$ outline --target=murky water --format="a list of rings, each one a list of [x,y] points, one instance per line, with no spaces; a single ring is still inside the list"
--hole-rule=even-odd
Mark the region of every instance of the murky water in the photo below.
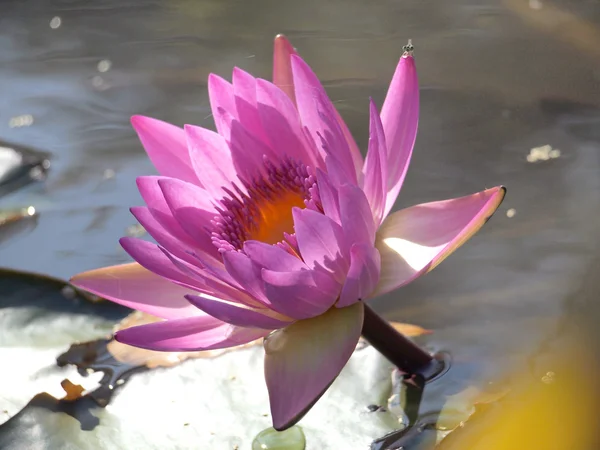
[[[600,6],[596,0],[465,0],[442,2],[417,0],[369,2],[349,0],[327,2],[187,0],[69,1],[8,0],[3,3],[0,19],[0,139],[50,152],[52,164],[48,179],[0,199],[1,210],[34,206],[39,215],[34,225],[0,243],[0,265],[66,277],[84,270],[129,260],[116,241],[135,223],[127,208],[141,203],[134,177],[154,172],[127,120],[133,114],[146,114],[178,124],[191,123],[212,127],[206,88],[207,75],[212,71],[227,77],[235,64],[261,77],[270,78],[272,39],[276,33],[285,32],[323,81],[363,149],[367,139],[369,95],[380,105],[404,43],[413,38],[422,89],[420,127],[415,154],[398,206],[464,195],[499,183],[508,186],[507,199],[490,223],[469,243],[428,276],[373,303],[391,319],[415,323],[435,331],[425,341],[432,349],[450,349],[457,369],[455,383],[464,378],[484,380],[531,358],[571,314],[598,307],[589,301],[600,286],[593,273],[600,240]]]

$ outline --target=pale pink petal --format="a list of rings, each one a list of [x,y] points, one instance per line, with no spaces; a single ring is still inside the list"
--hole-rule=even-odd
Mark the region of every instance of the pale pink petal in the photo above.
[[[347,184],[338,189],[340,208],[340,213],[341,223],[347,243],[367,243],[373,246],[374,242],[376,229],[369,204],[364,192],[358,186]]]
[[[211,316],[230,324],[237,326],[255,328],[261,328],[271,330],[281,328],[290,324],[292,320],[282,315],[265,309],[259,310],[232,304],[217,298],[211,298],[205,295],[189,295],[185,297],[190,303]]]
[[[376,226],[380,225],[382,221],[385,208],[387,193],[387,147],[383,128],[378,111],[374,103],[371,98],[370,103],[370,122],[368,152],[363,169],[364,179],[364,192],[370,204],[374,221]]]
[[[416,69],[414,59],[411,54],[405,53],[400,59],[386,96],[381,112],[381,117],[388,150],[387,155],[387,196],[384,217],[388,214],[394,204],[403,183],[408,169],[417,132],[419,113],[419,89]]]
[[[336,303],[336,307],[340,308],[348,306],[360,300],[367,298],[375,288],[379,279],[381,260],[378,250],[372,246],[364,243],[362,244],[354,244],[350,250],[351,258],[351,262],[344,285],[342,288],[339,299]]]
[[[196,292],[177,285],[149,271],[136,263],[130,263],[121,265],[105,267],[81,273],[73,277],[70,282],[77,287],[125,306],[163,318],[169,319],[180,318],[204,314],[188,303],[184,296]]]
[[[306,141],[298,113],[294,105],[284,92],[274,85],[264,80],[257,79],[257,88],[258,113],[271,145],[281,156],[286,155],[305,164],[314,168],[323,166],[323,161],[319,153],[313,153],[313,149]]]
[[[339,295],[340,285],[329,275],[323,272],[305,270],[289,272],[285,272],[262,269],[262,276],[265,286],[265,292],[271,304],[271,309],[295,319],[303,319],[316,316],[325,312],[331,307]]]
[[[265,340],[265,376],[269,395],[273,427],[280,431],[290,427],[301,419],[316,402],[336,378],[351,356],[358,342],[363,324],[364,306],[361,301],[345,308],[332,308],[320,316],[297,322],[268,336]]]
[[[324,89],[316,76],[305,62],[298,55],[292,55],[291,59],[294,79],[297,105],[301,120],[311,133],[314,141],[321,150],[321,155],[325,160],[328,153],[332,155],[341,168],[346,174],[348,182],[357,183],[357,170],[345,137],[336,117],[336,112]],[[323,148],[324,143],[327,148]]]
[[[404,209],[394,213],[385,220],[378,232],[376,245],[381,255],[381,273],[379,282],[372,296],[384,294],[406,284],[434,268],[480,229],[496,210],[504,198],[506,190],[502,187],[496,187],[475,194],[454,199],[423,204]]]
[[[150,159],[160,174],[165,176],[177,178],[193,183],[200,184],[192,167],[188,152],[185,136],[183,129],[162,121],[142,116],[132,116],[131,121],[132,125],[136,132]]]
[[[273,83],[286,93],[290,99],[295,105],[295,97],[293,75],[291,65],[291,55],[297,54],[294,48],[284,35],[280,34],[275,37],[274,46],[273,77]]]
[[[320,267],[329,270],[338,281],[342,281],[349,267],[349,245],[345,240],[342,227],[326,216],[318,212],[307,209],[293,208],[294,227],[300,255],[309,268],[314,269]]]
[[[115,335],[115,339],[120,342],[137,347],[159,351],[199,351],[232,347],[244,344],[265,336],[271,331],[254,328],[243,328],[230,325],[203,313],[202,316],[157,322],[129,328],[119,331]]]
[[[237,118],[237,112],[232,84],[217,75],[211,73],[208,78],[208,89],[209,99],[214,120],[217,131],[227,141],[229,141],[231,132],[231,121],[230,117]],[[224,116],[221,111],[225,111],[229,114]]]
[[[201,182],[207,192],[215,199],[220,199],[226,195],[222,188],[225,187],[231,189],[233,182],[243,189],[245,189],[239,181],[233,162],[230,150],[224,138],[215,132],[199,127],[189,125],[185,125],[184,129],[186,136],[192,165],[198,178]]]

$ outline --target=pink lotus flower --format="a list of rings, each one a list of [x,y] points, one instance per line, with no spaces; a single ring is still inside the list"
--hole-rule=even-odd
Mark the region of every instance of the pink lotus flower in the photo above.
[[[419,205],[389,214],[406,175],[417,131],[419,108],[419,92],[414,59],[409,51],[401,56],[380,114],[370,101],[370,137],[365,162],[351,134],[314,73],[281,35],[275,41],[273,83],[255,77],[235,67],[232,83],[210,74],[208,84],[211,107],[218,133],[191,125],[180,128],[148,117],[132,117],[132,123],[160,176],[138,177],[137,184],[147,206],[131,208],[132,213],[159,245],[126,236],[119,242],[137,263],[98,269],[75,276],[71,281],[77,286],[124,305],[167,319],[118,332],[117,340],[138,347],[167,351],[195,351],[237,346],[265,336],[265,372],[274,427],[281,430],[296,422],[318,399],[347,363],[360,337],[363,323],[364,301],[404,285],[433,269],[483,225],[503,200],[504,188],[497,187],[464,197]]]

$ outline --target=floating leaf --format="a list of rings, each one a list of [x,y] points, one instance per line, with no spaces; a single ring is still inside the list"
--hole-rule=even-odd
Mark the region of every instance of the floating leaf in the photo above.
[[[48,154],[41,152],[22,146],[0,141],[0,196],[5,195],[15,190],[32,182],[42,180],[46,177],[46,173],[50,166],[50,162],[48,158]]]

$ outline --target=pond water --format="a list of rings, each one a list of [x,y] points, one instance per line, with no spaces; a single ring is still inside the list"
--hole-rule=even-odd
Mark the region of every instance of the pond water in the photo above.
[[[369,95],[380,105],[403,46],[410,37],[413,41],[421,86],[420,128],[412,164],[396,207],[460,196],[499,184],[507,185],[508,195],[493,219],[469,242],[432,273],[402,289],[372,302],[389,319],[421,325],[435,332],[420,341],[433,349],[451,351],[456,369],[450,377],[483,383],[534,357],[568,320],[578,320],[580,311],[596,315],[600,243],[600,51],[600,6],[596,0],[463,0],[440,2],[430,0],[338,1],[113,0],[6,0],[0,16],[0,139],[50,153],[51,167],[47,178],[0,198],[0,210],[33,206],[39,215],[35,225],[0,242],[0,266],[65,277],[89,269],[128,260],[117,239],[136,230],[128,207],[142,203],[134,178],[155,172],[128,122],[132,114],[145,114],[181,125],[189,123],[212,127],[205,80],[211,71],[229,78],[233,65],[270,79],[273,35],[284,32],[319,76],[363,149],[367,141]]]

